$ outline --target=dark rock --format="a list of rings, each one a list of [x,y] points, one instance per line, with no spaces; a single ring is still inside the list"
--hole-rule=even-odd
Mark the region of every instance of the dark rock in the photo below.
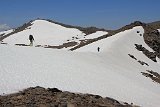
[[[23,91],[19,93],[12,94],[10,95],[0,96],[0,107],[38,107],[126,107],[118,102],[118,101],[108,97],[106,98],[102,98],[102,97],[98,95],[86,94],[79,94],[67,92],[63,92],[60,90],[56,88],[50,88],[46,89],[38,86],[39,87],[33,87],[26,89]],[[127,107],[131,107],[131,105],[127,105]],[[55,94],[52,94],[53,93]]]
[[[97,95],[93,96],[97,99],[102,98],[101,96]]]
[[[134,55],[128,54],[130,57],[136,60],[138,59],[133,56]]]
[[[59,106],[60,107],[67,107],[67,103],[64,103]]]
[[[113,103],[121,104],[118,102],[118,101],[112,98],[107,97],[105,98]]]
[[[137,33],[140,33],[140,31],[137,31]]]
[[[62,91],[56,88],[48,88],[48,91],[51,91],[52,93],[57,92],[62,92]]]
[[[156,52],[156,55],[159,59],[160,57],[160,34],[158,30],[156,29],[157,28],[149,25],[144,27],[145,31],[144,36],[145,43]],[[159,25],[160,27],[160,24]]]
[[[155,82],[159,83],[160,85],[160,74],[158,74],[158,73],[151,70],[147,70],[146,69],[147,73],[145,72],[141,72],[143,76],[144,74],[144,76],[149,78]]]
[[[142,65],[146,65],[149,66],[147,63],[139,60],[138,62]]]
[[[135,44],[136,47],[134,47],[138,50],[143,52],[143,54],[144,54],[150,59],[155,62],[157,62],[156,57],[157,56],[156,52],[151,52],[145,48],[141,45]]]
[[[46,48],[53,48],[60,49],[70,47],[76,46],[78,43],[73,41],[71,42],[63,43],[62,45],[56,46],[52,46],[48,45],[44,47]]]
[[[142,26],[143,24],[143,23],[139,21],[135,21],[133,24],[136,26]]]

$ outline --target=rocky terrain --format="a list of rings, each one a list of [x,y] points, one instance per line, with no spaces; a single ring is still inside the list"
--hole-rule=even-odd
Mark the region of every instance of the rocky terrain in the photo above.
[[[158,73],[151,70],[147,70],[146,69],[147,73],[145,72],[141,72],[144,76],[149,78],[153,80],[153,82],[159,83],[160,85],[160,74],[158,74]]]
[[[18,93],[12,94],[10,95],[0,96],[0,107],[139,107],[132,104],[129,104],[125,102],[120,102],[111,98],[105,97],[107,98],[102,98],[101,96],[97,95],[85,94],[81,94],[73,93],[65,91],[62,91],[56,88],[50,88],[46,89],[41,87],[33,87],[24,90]]]
[[[156,56],[160,58],[160,34],[158,30],[152,26],[148,25],[144,25],[146,26],[143,26],[145,30],[144,37],[144,41],[145,39],[146,44],[149,44],[147,45],[155,51],[154,55],[155,53],[156,55]]]

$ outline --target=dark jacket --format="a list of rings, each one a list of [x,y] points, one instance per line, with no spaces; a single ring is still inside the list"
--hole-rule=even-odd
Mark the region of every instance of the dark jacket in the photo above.
[[[29,40],[31,41],[35,40],[34,39],[32,35],[29,35]]]

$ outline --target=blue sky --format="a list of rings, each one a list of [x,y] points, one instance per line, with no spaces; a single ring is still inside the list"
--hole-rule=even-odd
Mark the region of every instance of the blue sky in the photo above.
[[[50,19],[67,24],[83,26],[83,27],[92,26],[109,29],[116,29],[132,22],[138,20],[144,22],[149,22],[156,21],[160,20],[160,13],[159,15],[160,7],[160,0],[0,0],[0,24],[6,24],[11,27],[16,27],[21,25],[33,19],[39,18]]]

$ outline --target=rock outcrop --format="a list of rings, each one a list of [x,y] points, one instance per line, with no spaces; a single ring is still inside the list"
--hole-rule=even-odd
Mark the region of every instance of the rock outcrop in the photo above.
[[[136,107],[138,106],[133,106],[133,104],[123,103],[123,104],[118,101],[111,98],[105,97],[107,98],[102,98],[102,97],[98,95],[84,94],[78,94],[72,93],[65,91],[64,92],[56,88],[50,88],[46,89],[41,87],[36,87],[32,88],[28,88],[21,92],[9,95],[1,96],[0,97],[0,107],[38,107]]]

